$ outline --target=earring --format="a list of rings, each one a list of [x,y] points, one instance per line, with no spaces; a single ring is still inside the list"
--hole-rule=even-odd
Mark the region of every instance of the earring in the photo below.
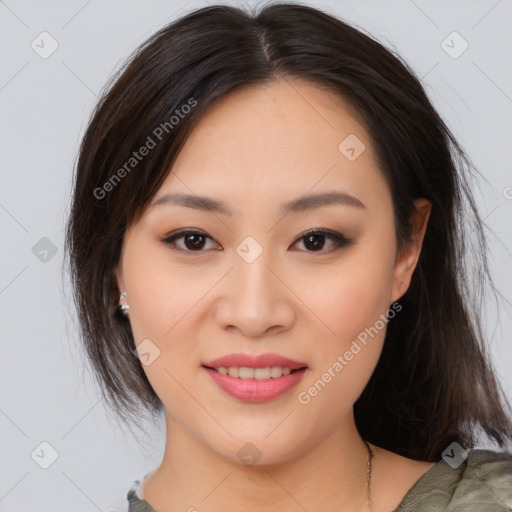
[[[127,294],[125,291],[120,297],[119,302],[119,308],[124,315],[127,316],[129,311],[129,306],[127,303],[123,303],[122,304],[123,298],[126,302]]]

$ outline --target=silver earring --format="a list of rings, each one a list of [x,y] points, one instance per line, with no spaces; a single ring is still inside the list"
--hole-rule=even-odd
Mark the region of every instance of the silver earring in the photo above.
[[[127,316],[129,311],[129,306],[127,303],[123,303],[122,304],[123,298],[126,302],[127,294],[125,291],[120,297],[119,302],[119,308],[124,315]]]

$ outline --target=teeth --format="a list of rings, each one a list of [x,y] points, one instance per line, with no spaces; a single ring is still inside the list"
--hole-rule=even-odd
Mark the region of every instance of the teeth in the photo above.
[[[263,380],[273,378],[278,378],[291,373],[291,369],[284,367],[271,367],[261,368],[239,367],[220,367],[215,370],[224,375],[228,375],[235,378]]]

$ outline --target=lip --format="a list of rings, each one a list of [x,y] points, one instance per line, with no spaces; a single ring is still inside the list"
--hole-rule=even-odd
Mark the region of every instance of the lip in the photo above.
[[[203,367],[204,369],[220,389],[229,395],[239,400],[252,403],[261,402],[267,402],[276,398],[282,395],[298,384],[302,377],[309,370],[306,368],[277,378],[263,379],[264,380],[235,378],[228,375],[224,375],[210,368]]]
[[[220,357],[216,359],[203,363],[203,366],[214,368],[235,366],[236,367],[263,368],[275,366],[282,367],[287,367],[293,370],[308,366],[307,363],[294,360],[278,354],[268,353],[253,355],[240,353],[236,353]]]

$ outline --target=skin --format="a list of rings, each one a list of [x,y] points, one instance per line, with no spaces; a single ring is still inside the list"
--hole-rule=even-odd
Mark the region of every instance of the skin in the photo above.
[[[129,317],[137,345],[148,337],[161,353],[143,370],[166,408],[166,448],[161,464],[146,478],[141,496],[160,512],[184,510],[220,511],[229,503],[232,510],[259,511],[342,510],[346,512],[368,510],[365,492],[367,449],[355,425],[352,407],[369,380],[382,351],[386,327],[382,328],[308,404],[299,403],[297,394],[310,388],[349,347],[361,332],[373,325],[406,291],[418,259],[431,205],[424,199],[416,199],[415,239],[401,254],[397,254],[391,194],[378,169],[371,140],[349,104],[308,82],[283,80],[267,85],[251,86],[227,96],[200,120],[153,201],[170,192],[204,195],[226,202],[235,214],[231,217],[176,205],[149,207],[139,222],[127,230],[116,275],[120,293],[126,290],[130,307]],[[234,352],[281,354],[307,363],[309,369],[296,387],[268,403],[243,403],[220,390],[201,366],[205,361]],[[374,456],[371,486],[373,511],[388,512],[397,506],[410,488],[434,463],[411,460],[373,445]],[[365,206],[333,205],[282,216],[279,204],[310,194],[332,190],[344,191],[358,198]],[[335,241],[327,237],[316,252],[302,236],[314,227],[335,230],[353,241],[337,250]],[[202,231],[206,237],[198,250],[184,237],[167,246],[159,240],[184,228]],[[248,235],[254,238],[264,251],[253,263],[247,263],[235,250]],[[352,162],[337,148],[350,133],[365,143],[365,150]],[[255,466],[245,466],[236,454],[249,441],[262,453]]]

